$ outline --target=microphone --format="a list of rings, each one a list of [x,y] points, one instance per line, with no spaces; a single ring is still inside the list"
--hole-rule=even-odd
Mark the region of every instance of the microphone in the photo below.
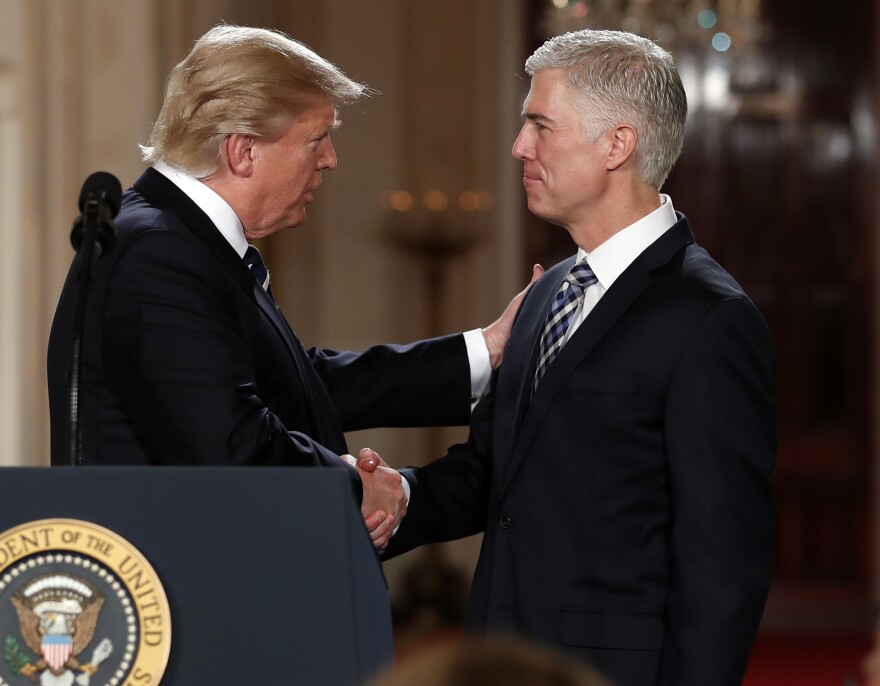
[[[122,192],[121,185],[116,177],[106,172],[94,172],[84,182],[79,199],[80,215],[75,222],[70,236],[71,242],[80,259],[78,275],[79,287],[77,291],[73,323],[71,351],[71,364],[69,384],[69,439],[70,463],[75,466],[82,464],[82,435],[79,412],[80,381],[83,366],[82,349],[84,326],[93,261],[112,249],[116,240],[116,231],[112,220],[120,210]]]
[[[100,171],[91,174],[84,183],[77,203],[82,214],[75,222],[70,237],[74,250],[79,251],[88,228],[94,228],[94,254],[96,258],[111,250],[115,243],[116,233],[112,220],[118,214],[121,203],[122,188],[118,179],[110,173]]]

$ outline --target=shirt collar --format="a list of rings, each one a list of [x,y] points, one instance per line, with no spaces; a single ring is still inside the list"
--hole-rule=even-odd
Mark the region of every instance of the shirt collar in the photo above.
[[[588,263],[604,290],[610,288],[613,283],[642,252],[678,221],[671,199],[668,195],[660,194],[661,206],[634,223],[616,233],[589,253],[579,247],[576,258],[577,262],[587,257]]]
[[[202,210],[238,254],[243,257],[248,247],[248,243],[245,237],[242,223],[230,205],[217,193],[195,177],[162,161],[158,161],[153,168],[170,180]]]

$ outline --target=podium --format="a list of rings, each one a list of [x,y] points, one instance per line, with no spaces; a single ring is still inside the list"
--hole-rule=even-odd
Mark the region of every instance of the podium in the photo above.
[[[393,648],[387,586],[352,493],[348,475],[332,469],[286,468],[201,468],[67,467],[63,468],[5,468],[0,470],[3,498],[0,507],[0,533],[42,520],[76,520],[106,528],[132,545],[152,567],[166,593],[170,617],[170,653],[161,685],[190,686],[201,684],[285,684],[333,686],[359,686],[391,663]],[[27,535],[0,538],[0,567],[30,544]],[[131,575],[127,582],[134,600],[150,591],[127,557],[119,576]],[[0,640],[19,631],[9,604],[0,595]],[[114,546],[101,538],[81,537],[80,544],[96,547],[94,558]],[[118,683],[157,686],[142,675],[131,674]],[[111,683],[101,670],[91,678],[91,686]],[[158,632],[162,621],[150,619],[140,633],[150,634],[151,621]],[[14,580],[7,571],[5,584],[12,588]],[[90,647],[79,659],[85,663]]]

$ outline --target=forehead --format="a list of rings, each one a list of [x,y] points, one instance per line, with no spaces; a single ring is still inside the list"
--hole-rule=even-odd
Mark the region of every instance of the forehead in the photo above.
[[[573,95],[571,88],[567,83],[564,72],[559,69],[545,69],[533,74],[530,89],[523,106],[523,114],[527,116],[539,115],[554,118],[575,113],[575,107]]]
[[[317,133],[333,128],[337,125],[337,112],[331,100],[328,95],[327,97],[312,97],[303,100],[297,104],[296,108],[278,116],[277,123],[273,128],[283,136],[294,132],[307,133]]]
[[[293,121],[307,123],[324,127],[332,125],[336,122],[336,110],[329,96],[318,98],[311,98],[303,104],[302,108],[297,111],[293,116]]]

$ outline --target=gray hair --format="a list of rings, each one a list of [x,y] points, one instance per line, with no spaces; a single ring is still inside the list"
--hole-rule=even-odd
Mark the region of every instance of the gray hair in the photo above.
[[[168,79],[163,106],[153,129],[148,146],[142,146],[144,161],[152,163],[162,160],[201,179],[217,171],[223,137],[234,133],[269,137],[280,136],[293,118],[323,94],[329,96],[334,106],[351,103],[367,94],[367,87],[350,79],[339,69],[304,45],[278,32],[256,28],[222,25],[213,28],[196,41],[187,57],[174,67]]]
[[[585,134],[595,140],[605,131],[618,124],[630,124],[638,133],[636,156],[639,173],[643,181],[661,188],[682,150],[687,109],[687,99],[680,77],[670,54],[648,39],[625,32],[598,30],[580,30],[549,39],[526,61],[526,71],[529,76],[548,68],[562,69],[575,96]]]

